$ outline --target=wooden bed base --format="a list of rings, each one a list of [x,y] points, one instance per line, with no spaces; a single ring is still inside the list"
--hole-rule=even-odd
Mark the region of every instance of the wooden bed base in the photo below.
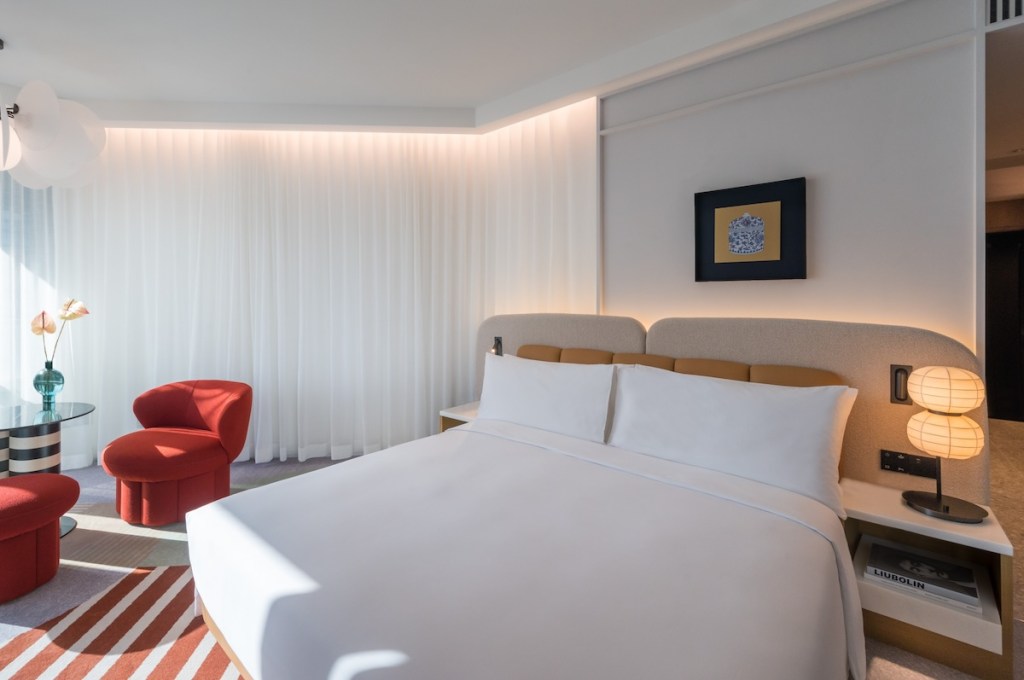
[[[246,680],[254,680],[252,675],[241,662],[235,652],[226,641],[223,635],[206,609],[200,597],[199,604],[202,616],[210,632],[229,658],[242,677]]]

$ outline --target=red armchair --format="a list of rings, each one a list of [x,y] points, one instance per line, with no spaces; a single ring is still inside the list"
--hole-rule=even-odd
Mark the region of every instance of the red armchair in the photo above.
[[[59,564],[59,522],[61,515],[71,509],[79,497],[80,487],[74,479],[61,474],[35,473],[0,479],[0,604],[28,593],[56,576]]]
[[[197,380],[167,384],[150,390],[137,397],[132,409],[144,429],[121,436],[108,445],[102,454],[102,464],[107,473],[116,478],[116,506],[121,518],[130,523],[157,526],[183,521],[186,512],[228,495],[230,491],[230,464],[240,453],[246,440],[252,404],[252,388],[244,383],[213,380]]]

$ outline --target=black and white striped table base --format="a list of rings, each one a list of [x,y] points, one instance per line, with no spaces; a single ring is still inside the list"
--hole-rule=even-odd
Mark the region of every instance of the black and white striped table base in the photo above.
[[[0,407],[0,431],[0,479],[25,474],[48,473],[59,473],[61,469],[61,423],[87,415],[96,410],[94,405],[81,402],[58,403],[55,408],[43,410],[37,405],[24,403]],[[64,536],[76,526],[76,521],[67,515],[60,519],[60,536]]]
[[[0,406],[0,478],[32,473],[59,473],[61,469],[61,423],[91,414],[96,409],[93,404],[81,402],[60,402],[50,409],[43,410],[37,404],[21,403]]]
[[[0,476],[16,475],[43,472],[60,472],[61,460],[61,422],[57,421],[14,428],[0,434]],[[2,445],[6,439],[6,446]]]

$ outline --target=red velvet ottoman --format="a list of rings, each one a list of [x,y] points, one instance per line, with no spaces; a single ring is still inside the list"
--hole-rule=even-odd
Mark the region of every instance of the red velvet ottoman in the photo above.
[[[59,564],[59,520],[76,502],[79,496],[79,484],[72,478],[57,473],[35,473],[0,479],[0,602],[6,602],[29,592],[50,580],[56,575]]]
[[[121,518],[130,523],[157,526],[183,521],[186,512],[229,494],[230,490],[229,464],[241,453],[247,434],[252,400],[252,389],[244,383],[214,380],[196,380],[168,384],[145,392],[134,401],[133,410],[144,429],[124,435],[111,442],[104,450],[101,461],[105,470],[116,479],[116,507]]]

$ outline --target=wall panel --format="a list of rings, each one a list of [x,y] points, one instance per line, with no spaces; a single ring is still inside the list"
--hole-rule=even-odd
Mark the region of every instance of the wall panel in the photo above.
[[[668,316],[773,316],[903,324],[935,330],[974,348],[976,339],[975,52],[974,13],[970,3],[910,1],[750,53],[616,95],[603,103],[604,313],[637,317],[646,323]],[[800,176],[808,178],[808,279],[787,281],[695,283],[693,193]]]

